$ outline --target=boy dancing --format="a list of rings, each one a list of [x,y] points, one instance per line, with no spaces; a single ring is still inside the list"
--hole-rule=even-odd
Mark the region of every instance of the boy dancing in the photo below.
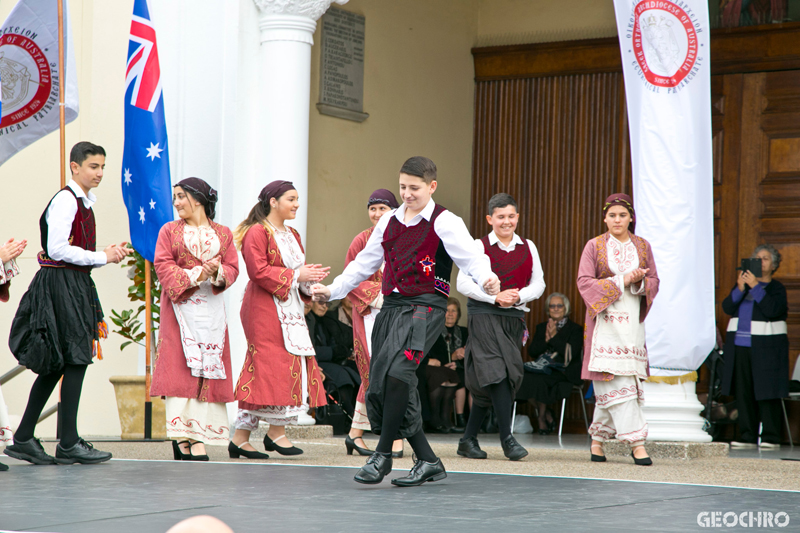
[[[36,464],[99,463],[110,459],[112,454],[97,450],[78,436],[77,413],[85,372],[107,331],[95,286],[91,276],[91,268],[111,263],[118,263],[131,252],[123,244],[107,246],[103,252],[95,252],[96,240],[95,218],[92,208],[97,199],[91,190],[101,183],[105,162],[104,148],[88,142],[80,142],[73,147],[70,154],[71,181],[52,198],[40,219],[41,242],[43,250],[38,257],[40,268],[23,297],[11,327],[9,347],[20,363],[39,375],[33,385],[23,418],[14,436],[14,444],[5,448],[4,454]],[[48,399],[62,376],[61,401],[61,438],[54,458],[46,454],[39,440],[34,437],[35,426]]]
[[[437,187],[435,163],[424,157],[412,157],[403,164],[399,174],[400,195],[404,204],[381,218],[364,248],[328,288],[318,283],[311,288],[315,300],[340,299],[385,264],[382,286],[384,300],[381,312],[377,317],[372,336],[373,355],[370,364],[370,382],[366,397],[368,416],[373,432],[381,436],[375,451],[354,478],[358,483],[377,484],[392,470],[392,442],[399,438],[407,438],[418,459],[408,475],[391,481],[397,486],[414,486],[446,478],[446,472],[441,460],[434,454],[423,432],[416,370],[444,328],[446,306],[450,288],[449,280],[453,262],[489,293],[497,294],[500,280],[491,272],[489,258],[478,251],[463,220],[430,199]]]
[[[540,297],[545,289],[542,269],[537,250],[532,241],[521,239],[515,232],[519,218],[516,201],[508,194],[498,193],[489,200],[486,219],[493,231],[476,242],[490,258],[492,271],[499,275],[502,291],[495,296],[486,295],[470,277],[459,273],[457,280],[457,290],[468,297],[468,328],[470,333],[465,350],[465,378],[467,389],[473,394],[473,404],[465,432],[458,445],[458,455],[470,458],[483,459],[488,455],[479,447],[477,435],[489,408],[494,406],[498,421],[501,443],[505,456],[514,461],[524,458],[528,453],[511,434],[511,421],[514,397],[522,382],[524,369],[519,350],[528,336],[523,314],[529,311],[525,304]]]

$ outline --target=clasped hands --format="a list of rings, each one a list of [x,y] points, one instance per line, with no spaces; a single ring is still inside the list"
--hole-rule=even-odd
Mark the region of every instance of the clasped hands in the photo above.
[[[625,287],[629,287],[631,284],[635,284],[640,282],[646,275],[650,270],[646,268],[642,269],[638,268],[624,276],[624,283]]]
[[[119,244],[112,244],[103,249],[107,259],[107,263],[119,263],[130,254],[134,252],[133,248],[127,248],[127,242],[123,242]]]
[[[16,258],[22,253],[27,245],[27,240],[16,241],[11,237],[4,245],[0,247],[0,262],[4,263]]]
[[[198,277],[198,282],[204,281],[208,279],[213,279],[217,275],[221,262],[219,255],[203,263],[202,267],[202,271]]]

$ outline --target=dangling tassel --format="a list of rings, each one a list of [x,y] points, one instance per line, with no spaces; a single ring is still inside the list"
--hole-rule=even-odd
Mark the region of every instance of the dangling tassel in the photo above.
[[[102,321],[98,323],[98,339],[93,341],[93,356],[97,356],[98,360],[103,360],[102,348],[100,343],[100,339],[104,339],[108,338],[108,327],[106,321]]]

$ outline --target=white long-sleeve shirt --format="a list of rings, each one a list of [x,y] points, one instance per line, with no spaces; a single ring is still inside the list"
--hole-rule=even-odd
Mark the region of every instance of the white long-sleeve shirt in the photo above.
[[[329,286],[331,293],[330,300],[340,300],[357,286],[380,268],[384,261],[383,236],[392,216],[409,228],[418,224],[424,219],[430,222],[436,203],[431,199],[424,209],[407,223],[404,221],[406,205],[402,204],[398,209],[381,217],[365,247],[335,280]],[[446,251],[461,271],[467,273],[480,288],[490,279],[495,276],[491,269],[491,263],[488,256],[483,253],[483,248],[476,246],[474,241],[462,219],[446,209],[434,220],[434,230],[444,246]]]
[[[545,289],[543,271],[537,249],[532,241],[526,240],[532,259],[531,279],[528,285],[519,291],[519,302],[512,307],[528,313],[529,309],[525,304],[542,296]],[[457,288],[459,292],[472,299],[494,305],[496,301],[496,296],[488,295],[468,276],[463,276],[460,271],[457,278]],[[490,245],[497,244],[500,249],[508,253],[512,252],[518,245],[524,245],[523,241],[515,232],[510,244],[506,247],[499,239],[493,230],[488,236]],[[483,242],[479,239],[475,241],[480,250],[484,251]]]
[[[78,208],[75,199],[69,191],[61,190],[52,200],[46,212],[46,220],[48,228],[47,253],[51,259],[82,266],[101,266],[107,264],[107,257],[104,251],[93,252],[85,250],[77,246],[70,245],[69,240],[71,230]],[[67,185],[84,204],[85,208],[91,208],[96,201],[96,196],[90,192],[86,194],[73,179]]]

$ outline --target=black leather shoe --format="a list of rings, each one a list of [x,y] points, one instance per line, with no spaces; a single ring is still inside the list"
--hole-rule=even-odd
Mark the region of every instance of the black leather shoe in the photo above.
[[[402,458],[404,455],[404,450],[400,450],[398,451],[393,451],[391,452],[391,456],[393,459],[396,458]]]
[[[520,460],[528,455],[528,451],[517,442],[513,435],[509,435],[501,444],[506,457],[513,461]]]
[[[228,449],[230,458],[237,459],[241,456],[250,459],[268,459],[269,455],[254,450],[250,451],[237,446],[233,442],[229,442]]]
[[[487,459],[487,453],[480,448],[478,441],[475,437],[468,437],[470,438],[459,440],[457,455],[474,459]]]
[[[282,439],[286,439],[285,435],[283,435],[274,441],[273,441],[265,434],[264,441],[265,451],[273,451],[285,456],[299,455],[303,453],[303,450],[294,446],[290,447],[284,447],[278,446],[275,442]]]
[[[191,453],[187,454],[183,453],[180,447],[181,444],[189,444],[189,448],[191,446],[188,440],[177,442],[179,441],[172,440],[173,458],[175,460],[191,460]]]
[[[57,446],[55,460],[58,464],[72,464],[76,463],[87,464],[95,464],[110,460],[113,454],[94,449],[92,444],[85,441],[80,437],[78,442],[70,448],[63,448],[60,443]]]
[[[463,414],[456,414],[455,417],[455,428],[463,432],[466,427],[466,422],[465,415]]]
[[[192,452],[192,447],[198,444],[202,444],[200,441],[190,442],[190,452],[188,460],[193,461],[209,461],[209,457],[207,454],[197,455]]]
[[[373,452],[367,448],[363,448],[359,446],[355,443],[355,439],[353,439],[347,434],[345,441],[347,455],[352,455],[354,449],[360,456],[370,456]],[[360,436],[356,438],[361,438]]]
[[[633,450],[631,453],[632,458],[633,458],[636,465],[645,466],[649,466],[653,464],[652,460],[649,456],[644,458],[636,458],[634,455]]]
[[[394,485],[403,487],[418,486],[428,482],[438,481],[447,477],[445,469],[441,461],[438,457],[436,462],[432,463],[420,460],[417,460],[414,466],[409,473],[409,475],[401,478],[394,479],[390,482]]]
[[[354,481],[364,484],[379,484],[389,472],[391,472],[393,463],[390,452],[386,454],[379,452],[374,452],[367,461],[367,462],[354,477]]]
[[[14,440],[14,444],[7,446],[4,450],[5,454],[13,458],[26,461],[38,465],[51,465],[56,464],[55,459],[46,453],[39,440],[40,439],[32,438],[26,441],[20,441]]]
[[[7,471],[9,468],[9,466],[3,463],[0,463],[0,471]]]

